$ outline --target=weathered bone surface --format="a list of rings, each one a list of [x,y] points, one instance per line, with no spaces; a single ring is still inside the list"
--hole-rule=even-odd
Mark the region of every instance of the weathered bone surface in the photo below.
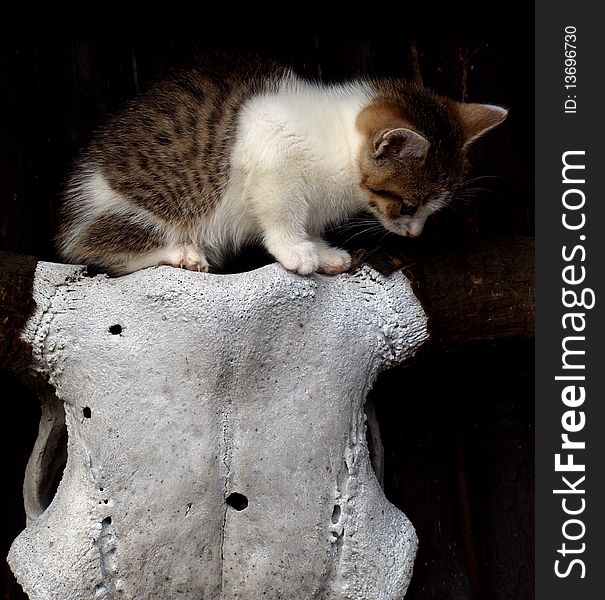
[[[379,370],[409,358],[426,338],[426,318],[405,277],[399,272],[385,278],[367,267],[339,277],[292,275],[275,264],[244,274],[219,276],[160,267],[115,279],[85,277],[79,267],[38,263],[34,284],[35,309],[22,334],[33,350],[33,367],[57,392],[44,399],[40,432],[27,472],[24,492],[29,524],[13,543],[8,562],[32,600],[147,599],[402,599],[408,584],[417,544],[414,529],[404,515],[386,500],[370,465],[363,402]],[[62,480],[49,506],[49,482],[66,422],[68,457]]]

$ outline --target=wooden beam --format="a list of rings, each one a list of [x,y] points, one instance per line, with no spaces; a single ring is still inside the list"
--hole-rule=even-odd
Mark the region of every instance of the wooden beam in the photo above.
[[[405,252],[393,249],[367,254],[365,258],[372,266],[384,274],[400,268],[414,283],[415,290],[429,317],[429,328],[432,344],[439,350],[451,350],[468,343],[534,336],[534,240],[520,236],[471,238],[463,243],[448,247],[441,246],[428,254],[425,246],[416,255],[410,255],[408,245]],[[365,259],[363,252],[355,257],[357,261]]]

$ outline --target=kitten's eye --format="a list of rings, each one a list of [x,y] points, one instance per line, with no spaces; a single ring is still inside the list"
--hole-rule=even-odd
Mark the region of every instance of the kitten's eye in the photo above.
[[[400,202],[403,200],[400,196],[393,192],[386,190],[372,190],[374,189],[370,190],[375,194],[392,201]]]
[[[411,215],[416,212],[416,207],[402,203],[400,207],[400,214],[403,216],[407,216]]]

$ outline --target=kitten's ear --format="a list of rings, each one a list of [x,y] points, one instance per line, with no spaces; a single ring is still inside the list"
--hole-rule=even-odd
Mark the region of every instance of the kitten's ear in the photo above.
[[[403,128],[388,129],[378,133],[374,140],[374,155],[376,158],[387,155],[401,159],[410,158],[425,160],[431,143],[421,135],[409,129]]]
[[[473,142],[484,134],[504,121],[508,113],[506,109],[494,105],[470,103],[454,102],[453,106],[463,133],[465,146]]]

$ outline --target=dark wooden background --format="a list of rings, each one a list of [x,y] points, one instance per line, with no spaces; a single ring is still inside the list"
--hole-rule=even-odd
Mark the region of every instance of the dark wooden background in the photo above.
[[[0,250],[30,254],[45,260],[55,260],[52,244],[60,189],[74,155],[104,119],[168,69],[212,48],[260,51],[293,64],[301,73],[329,81],[369,74],[414,78],[453,98],[500,104],[511,109],[506,124],[476,144],[471,154],[473,175],[496,176],[482,181],[472,202],[461,204],[432,220],[420,240],[387,239],[386,244],[455,245],[474,236],[532,236],[533,228],[533,8],[530,3],[513,25],[495,20],[473,27],[425,30],[401,27],[384,35],[348,36],[321,33],[263,38],[144,40],[140,39],[2,42],[0,53]],[[530,339],[512,340],[460,346],[455,352],[425,354],[405,369],[384,374],[373,391],[386,453],[385,490],[388,498],[410,517],[421,540],[409,600],[533,599],[533,347]],[[36,435],[38,413],[37,398],[8,375],[0,373],[5,410],[0,432],[4,492],[2,496],[3,521],[0,554],[5,556],[11,541],[25,525],[20,490],[27,457]],[[4,600],[24,598],[3,562],[0,584]],[[350,246],[366,247],[377,241],[360,235]],[[267,260],[260,252],[253,262]],[[236,261],[231,270],[244,267]]]

